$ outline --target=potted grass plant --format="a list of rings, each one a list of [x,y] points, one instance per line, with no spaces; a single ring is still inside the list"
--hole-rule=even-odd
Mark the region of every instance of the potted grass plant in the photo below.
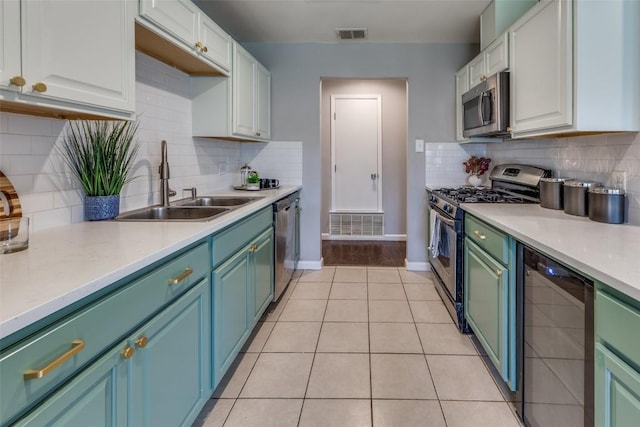
[[[139,149],[139,144],[133,140],[138,127],[138,121],[102,121],[80,120],[70,121],[66,135],[61,141],[60,152],[71,171],[81,184],[85,194],[84,212],[86,220],[101,220],[115,218],[119,213],[120,193],[124,185],[133,179],[130,175],[132,166]]]

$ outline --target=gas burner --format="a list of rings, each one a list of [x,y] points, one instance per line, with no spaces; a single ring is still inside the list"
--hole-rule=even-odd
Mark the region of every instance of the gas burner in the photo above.
[[[530,203],[530,201],[526,200],[521,197],[507,193],[498,189],[494,189],[487,187],[477,187],[465,186],[463,187],[442,188],[433,190],[434,194],[454,204],[467,203]]]

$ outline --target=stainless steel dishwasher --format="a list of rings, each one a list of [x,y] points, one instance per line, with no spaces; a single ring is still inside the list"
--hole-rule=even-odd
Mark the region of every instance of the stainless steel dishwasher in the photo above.
[[[295,225],[297,204],[299,199],[299,193],[296,192],[278,201],[273,204],[275,229],[275,278],[274,301],[277,301],[289,283],[296,268],[295,249],[295,237],[296,229]]]
[[[518,244],[519,265],[518,296],[520,309],[519,332],[522,337],[519,341],[519,390],[516,397],[516,407],[525,425],[533,427],[594,427],[594,294],[592,281],[525,245]]]

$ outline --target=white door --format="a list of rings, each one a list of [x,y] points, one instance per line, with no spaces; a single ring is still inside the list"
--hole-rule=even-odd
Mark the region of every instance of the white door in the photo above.
[[[381,195],[381,146],[382,142],[381,113],[381,95],[331,95],[331,113],[332,181],[332,212],[382,212]]]

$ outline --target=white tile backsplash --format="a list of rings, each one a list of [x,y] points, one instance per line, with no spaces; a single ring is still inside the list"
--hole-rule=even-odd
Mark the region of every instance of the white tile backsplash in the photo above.
[[[432,187],[452,187],[466,185],[467,175],[464,170],[463,162],[473,155],[480,156],[486,156],[486,149],[484,144],[468,144],[464,145],[455,143],[436,143],[430,142],[425,144],[425,185]]]
[[[520,163],[536,165],[553,170],[554,176],[595,181],[606,186],[613,186],[610,173],[615,170],[627,171],[627,222],[633,224],[640,225],[640,133],[619,133],[554,139],[522,141],[513,141],[505,143],[492,143],[486,145],[487,154],[499,163]]]
[[[583,136],[566,138],[513,141],[481,144],[431,143],[425,144],[426,176],[425,183],[429,186],[452,186],[465,184],[466,174],[460,164],[471,155],[489,156],[492,160],[491,165],[510,163],[534,165],[552,170],[554,176],[596,181],[606,186],[612,186],[611,172],[615,170],[627,172],[627,223],[640,225],[640,133],[618,133],[612,134]]]
[[[302,146],[301,142],[241,143],[191,137],[190,76],[136,51],[136,109],[140,122],[137,139],[141,147],[132,172],[136,179],[123,187],[120,210],[127,211],[160,202],[158,166],[161,158],[160,146],[163,139],[168,141],[168,157],[171,174],[170,187],[178,192],[176,198],[187,197],[183,189],[196,186],[200,195],[239,184],[239,168],[245,160],[266,177],[280,178],[282,184],[302,184]],[[83,221],[83,193],[77,181],[73,178],[56,150],[56,144],[65,132],[67,121],[23,115],[1,113],[0,118],[0,169],[9,177],[19,194],[24,214],[32,218],[32,231]]]

